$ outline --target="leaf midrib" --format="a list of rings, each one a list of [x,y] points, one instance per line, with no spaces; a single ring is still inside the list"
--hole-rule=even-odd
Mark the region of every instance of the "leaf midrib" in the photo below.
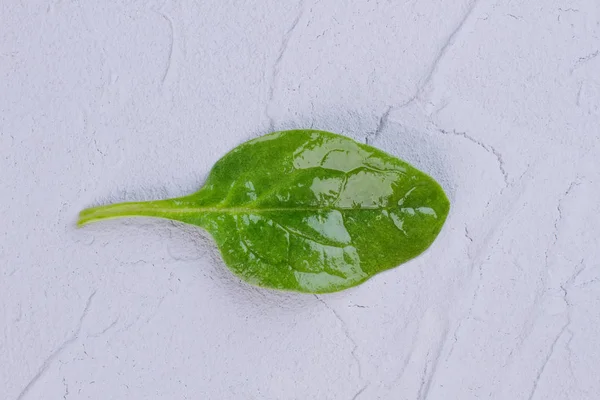
[[[83,225],[94,221],[125,217],[158,217],[171,218],[176,215],[195,214],[199,215],[216,214],[250,214],[273,213],[311,212],[315,213],[320,212],[336,211],[341,212],[389,210],[401,208],[397,206],[343,207],[270,207],[261,208],[241,207],[194,207],[177,205],[159,206],[150,202],[140,202],[138,203],[123,203],[87,209],[81,212],[79,216],[78,225]]]
[[[258,208],[236,207],[190,207],[158,208],[153,208],[150,210],[154,211],[168,213],[244,213],[267,212],[278,212],[301,211],[350,211],[373,210],[388,210],[401,207],[395,206],[382,207],[380,206],[374,206],[372,207],[278,207]]]

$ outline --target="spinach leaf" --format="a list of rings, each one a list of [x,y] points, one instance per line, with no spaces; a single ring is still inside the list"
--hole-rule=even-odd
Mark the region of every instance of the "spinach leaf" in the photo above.
[[[142,216],[165,218],[199,226],[209,232],[214,238],[228,267],[239,277],[252,284],[276,289],[312,293],[334,292],[360,284],[379,272],[392,268],[417,256],[429,247],[440,231],[449,211],[449,201],[439,184],[427,175],[408,164],[375,148],[333,133],[311,130],[295,130],[272,133],[244,143],[227,154],[215,164],[203,188],[188,196],[158,201],[130,202],[84,209],[79,215],[78,226],[110,218]]]

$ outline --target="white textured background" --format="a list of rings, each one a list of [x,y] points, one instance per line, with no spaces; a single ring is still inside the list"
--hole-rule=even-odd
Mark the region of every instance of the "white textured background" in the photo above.
[[[597,400],[600,395],[600,78],[600,3],[596,0],[274,1],[177,0],[133,1],[0,1],[0,399],[408,399],[550,399]],[[311,127],[339,132],[389,151],[436,177],[445,187],[453,204],[446,226],[430,250],[402,267],[382,273],[359,287],[330,296],[286,295],[249,287],[230,275],[209,238],[194,228],[147,219],[112,221],[75,230],[76,215],[84,206],[111,201],[162,198],[190,193],[200,186],[214,162],[238,144],[270,130]]]

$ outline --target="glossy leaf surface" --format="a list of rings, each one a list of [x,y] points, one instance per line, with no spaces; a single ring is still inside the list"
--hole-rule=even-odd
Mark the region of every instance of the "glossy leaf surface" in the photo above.
[[[357,285],[380,272],[394,267],[418,255],[430,246],[440,231],[449,211],[449,202],[441,187],[429,176],[400,160],[375,148],[329,132],[309,130],[296,130],[272,133],[242,144],[227,154],[215,164],[203,188],[188,196],[165,200],[123,203],[86,209],[80,213],[79,225],[110,218],[140,216],[167,218],[198,226],[208,231],[214,238],[228,267],[243,280],[256,285],[278,289],[312,293],[334,292]]]

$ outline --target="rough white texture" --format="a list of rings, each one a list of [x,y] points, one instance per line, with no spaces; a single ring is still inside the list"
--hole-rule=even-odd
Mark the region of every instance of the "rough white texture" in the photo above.
[[[429,399],[595,399],[600,397],[600,75],[600,3],[596,0],[467,1],[263,1],[186,0],[184,1],[0,1],[0,399]],[[171,197],[198,189],[214,162],[239,143],[272,130],[305,127],[331,130],[377,146],[431,174],[445,186],[453,205],[445,228],[429,251],[399,268],[382,273],[361,286],[331,296],[289,295],[250,287],[229,274],[210,239],[196,228],[147,219],[111,221],[76,230],[73,224],[80,209],[96,203]]]

